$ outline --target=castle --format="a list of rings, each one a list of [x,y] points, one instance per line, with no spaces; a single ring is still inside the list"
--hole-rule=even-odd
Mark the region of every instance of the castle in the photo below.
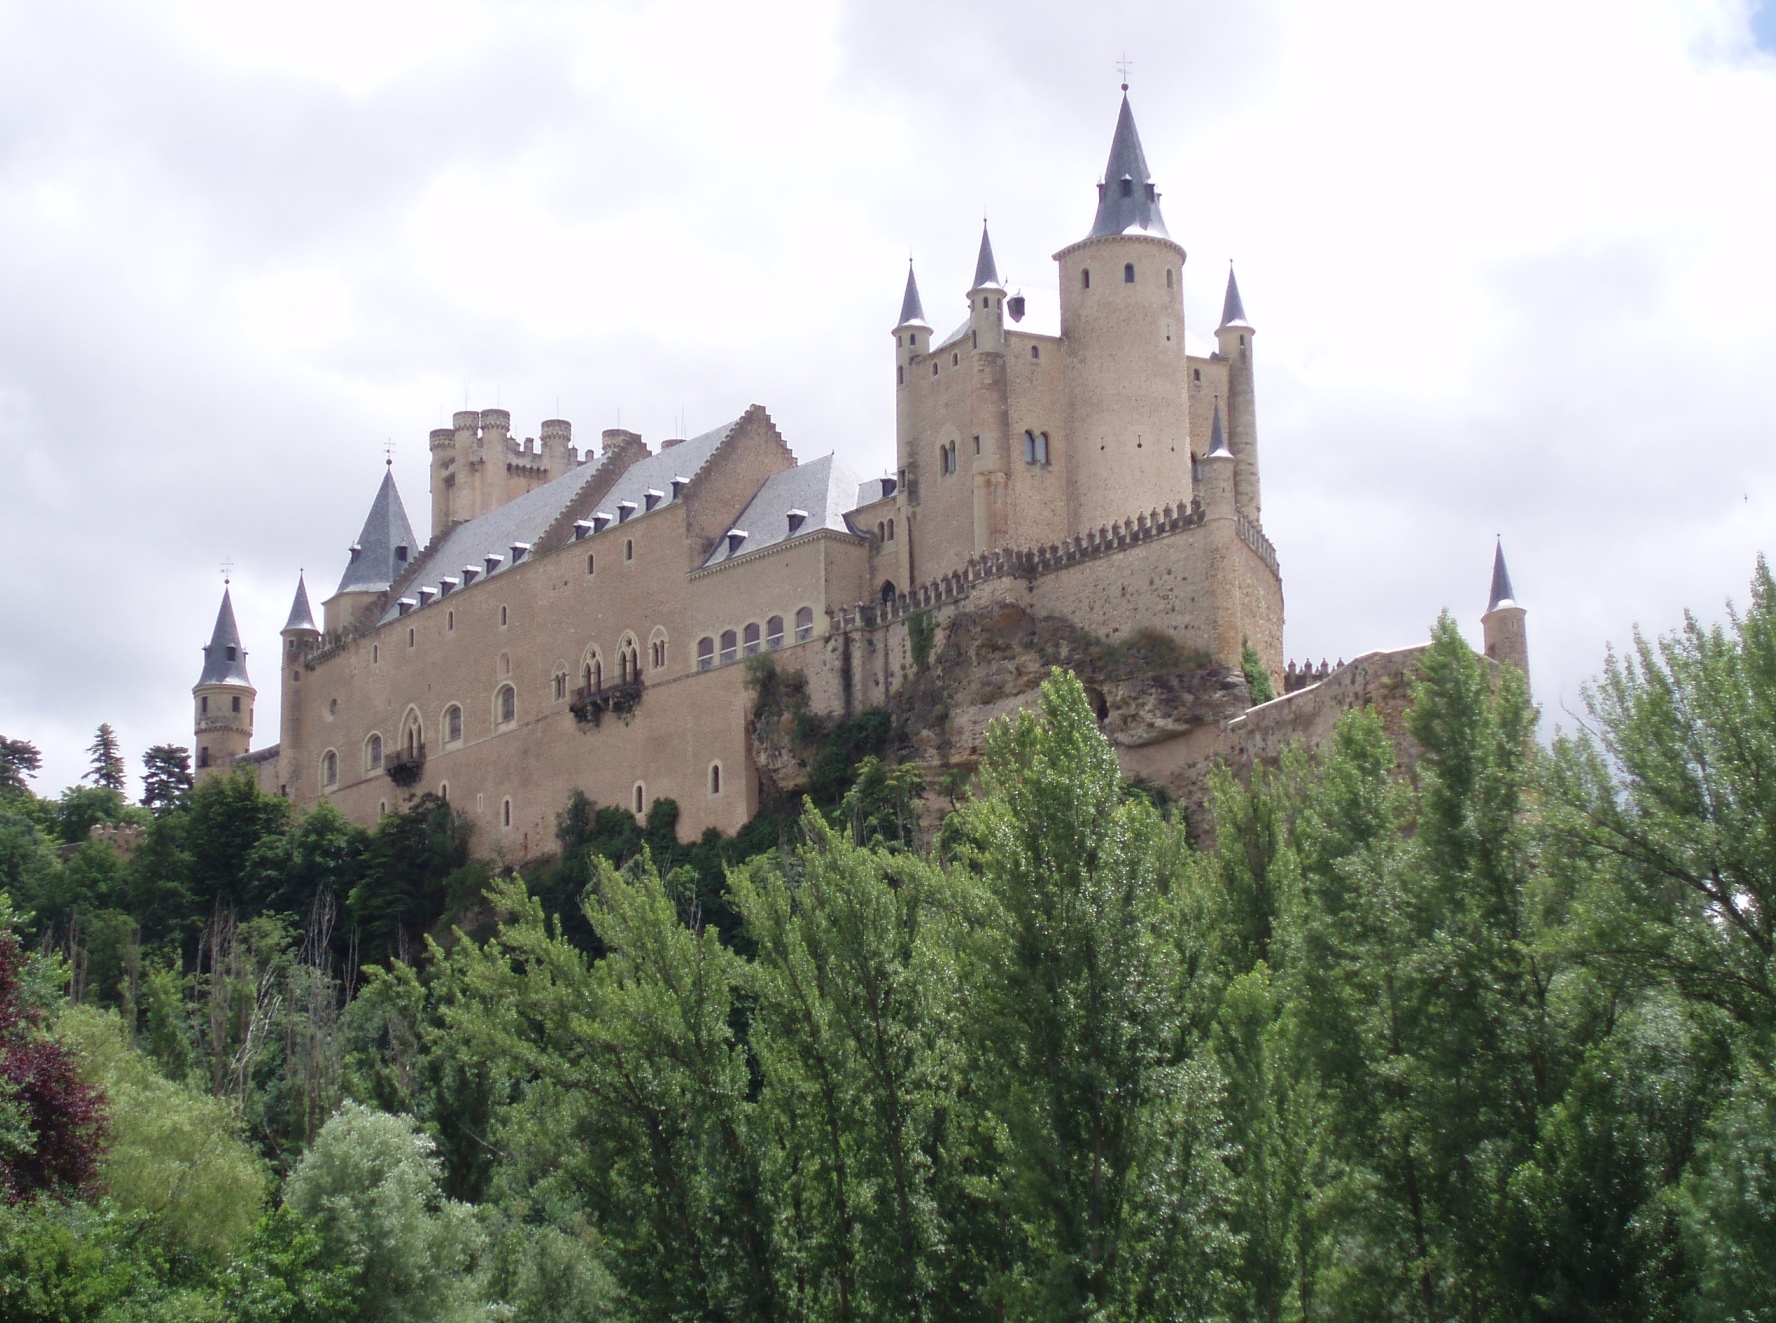
[[[390,471],[385,473],[340,581],[317,621],[300,578],[278,655],[282,719],[278,744],[252,751],[254,690],[226,591],[195,695],[198,774],[250,768],[263,786],[305,806],[325,797],[366,825],[410,793],[433,791],[473,820],[483,849],[518,859],[549,847],[555,815],[574,789],[643,815],[659,796],[678,802],[681,832],[736,831],[789,776],[767,753],[743,663],[759,653],[801,678],[810,711],[837,716],[896,701],[927,672],[932,647],[1024,634],[1032,656],[1062,646],[1106,656],[1161,641],[1163,658],[1139,675],[1116,670],[1092,692],[1128,772],[1179,790],[1214,759],[1263,756],[1282,739],[1317,738],[1338,710],[1400,688],[1410,652],[1371,655],[1333,673],[1285,671],[1280,563],[1263,530],[1252,327],[1231,269],[1212,352],[1187,350],[1183,293],[1186,250],[1168,233],[1125,90],[1090,231],[1057,251],[1058,293],[1007,291],[984,226],[965,320],[941,337],[928,322],[911,268],[893,332],[897,454],[892,475],[860,480],[830,455],[800,463],[762,406],[698,436],[646,445],[637,433],[611,428],[582,456],[566,420],[543,420],[536,438],[516,439],[506,410],[465,411],[431,434],[430,537],[418,542]],[[910,734],[931,770],[970,764],[990,717],[1026,702],[1042,665],[982,667],[969,652],[944,703],[923,708]],[[1528,669],[1521,608],[1514,602],[1500,552],[1486,624],[1488,654]],[[1253,656],[1281,699],[1251,708],[1248,681]]]

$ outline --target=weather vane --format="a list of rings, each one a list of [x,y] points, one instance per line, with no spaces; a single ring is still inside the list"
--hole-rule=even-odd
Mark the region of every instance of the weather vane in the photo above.
[[[1129,91],[1129,72],[1133,66],[1133,61],[1129,60],[1125,54],[1117,63],[1121,81],[1121,90],[1125,92]]]
[[[395,452],[396,447],[391,438],[388,439],[383,448],[385,452],[385,464],[392,469],[392,457]]]
[[[234,562],[230,559],[225,559],[220,566],[220,570],[224,576],[225,582],[225,586],[231,582],[231,574],[234,567]]]

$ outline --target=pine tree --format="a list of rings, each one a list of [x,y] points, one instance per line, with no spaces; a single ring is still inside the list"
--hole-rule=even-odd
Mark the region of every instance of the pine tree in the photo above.
[[[26,791],[26,778],[36,775],[42,764],[39,750],[29,741],[0,736],[0,793]]]
[[[194,783],[189,750],[181,746],[163,744],[150,747],[143,755],[143,789],[140,803],[158,816],[186,806]]]
[[[90,770],[83,779],[90,780],[97,787],[121,793],[125,785],[125,768],[115,731],[108,723],[101,723],[87,752],[91,758]]]

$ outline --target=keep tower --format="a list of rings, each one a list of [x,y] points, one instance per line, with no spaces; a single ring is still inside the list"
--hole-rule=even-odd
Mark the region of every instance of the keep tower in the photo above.
[[[1160,197],[1145,158],[1125,89],[1093,225],[1087,237],[1059,251],[1061,327],[1066,367],[1068,406],[1068,506],[1072,528],[1094,529],[1164,503],[1187,503],[1192,493],[1182,290],[1185,249],[1170,237],[1161,214]]]
[[[202,779],[218,773],[231,774],[236,758],[250,751],[256,691],[246,670],[246,650],[242,646],[229,591],[226,585],[210,643],[203,648],[204,663],[199,680],[193,689],[197,778]]]

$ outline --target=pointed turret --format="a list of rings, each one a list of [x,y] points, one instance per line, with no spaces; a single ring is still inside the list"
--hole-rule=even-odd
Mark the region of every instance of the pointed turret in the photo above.
[[[1215,402],[1211,431],[1210,446],[1207,457],[1233,457],[1226,440],[1219,401]]]
[[[1488,613],[1498,610],[1502,606],[1516,606],[1515,597],[1505,560],[1502,553],[1502,538],[1495,543],[1495,557],[1489,597]]]
[[[1526,610],[1517,602],[1503,555],[1502,539],[1495,544],[1495,556],[1487,612],[1482,618],[1484,651],[1486,656],[1498,662],[1516,667],[1527,680],[1529,676],[1526,622]]]
[[[1232,264],[1230,261],[1229,272],[1220,324],[1220,329],[1232,326],[1249,326]]]
[[[914,325],[927,326],[911,258],[909,258],[907,279],[897,329]]]
[[[996,267],[996,263],[990,240],[987,224],[983,219],[983,228],[974,277],[971,290],[1000,287],[1000,280]]]
[[[306,588],[304,575],[299,572],[299,580],[289,615],[281,632],[284,636],[296,633],[318,633]]]
[[[210,644],[203,648],[204,662],[198,685],[225,685],[252,686],[245,667],[246,652],[241,643],[229,591],[226,585]]]
[[[1099,237],[1123,234],[1132,230],[1169,237],[1159,206],[1159,197],[1151,178],[1125,88],[1103,182],[1099,186],[1099,203],[1090,236]]]
[[[385,475],[357,540],[351,548],[351,557],[336,593],[379,593],[387,589],[404,570],[417,549],[414,536],[393,478],[392,466],[385,469]]]
[[[246,651],[242,646],[229,591],[226,585],[210,643],[203,648],[204,662],[200,678],[192,691],[195,705],[194,724],[198,776],[231,771],[236,758],[248,752],[251,744],[255,691],[246,669]]]

